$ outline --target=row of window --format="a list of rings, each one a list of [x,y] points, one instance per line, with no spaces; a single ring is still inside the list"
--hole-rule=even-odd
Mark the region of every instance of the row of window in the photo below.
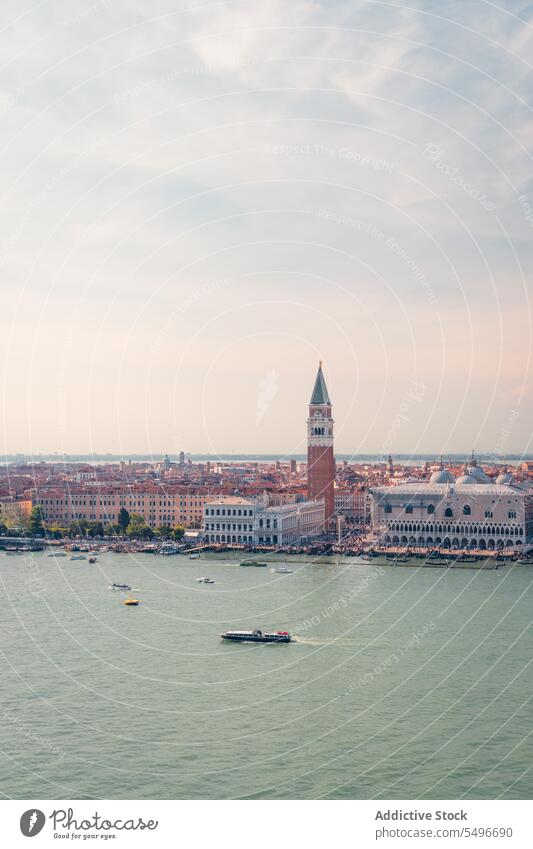
[[[213,516],[215,515],[220,516],[252,516],[254,510],[250,509],[232,508],[234,509],[226,508],[206,508],[205,514]]]
[[[465,504],[462,511],[463,515],[472,515],[471,505]],[[451,507],[447,507],[444,512],[444,517],[453,517],[454,513]],[[512,519],[517,517],[517,513],[516,510],[508,510],[508,518]],[[427,508],[427,513],[431,515],[435,513],[435,506],[431,503]],[[406,505],[405,510],[405,514],[413,514],[413,505]],[[485,518],[493,518],[493,510],[487,509],[484,514]],[[385,513],[389,514],[392,513],[392,505],[386,503],[385,508]]]

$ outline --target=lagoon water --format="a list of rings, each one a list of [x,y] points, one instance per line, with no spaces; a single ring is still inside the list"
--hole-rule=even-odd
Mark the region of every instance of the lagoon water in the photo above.
[[[507,566],[497,571],[417,569],[351,559],[341,563],[291,563],[293,574],[274,574],[269,569],[240,568],[235,560],[190,560],[186,558],[100,554],[96,565],[38,554],[28,556],[0,556],[1,608],[0,792],[8,798],[530,798],[533,787],[530,744],[532,667],[531,616],[533,596],[531,567]],[[217,636],[227,627],[287,629],[298,639],[289,645],[227,644]],[[112,581],[129,583],[144,603],[136,609],[122,606],[122,594],[107,589]],[[215,585],[196,584],[196,576],[213,576]]]

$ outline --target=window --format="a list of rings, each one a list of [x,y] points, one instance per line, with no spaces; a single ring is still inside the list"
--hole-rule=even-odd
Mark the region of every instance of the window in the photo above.
[[[493,518],[493,511],[489,509],[488,508],[485,512],[485,518]]]
[[[386,504],[388,505],[385,505],[385,513],[389,513],[388,514],[392,513],[392,507],[390,504]]]
[[[465,504],[463,508],[463,514],[466,515],[471,515],[471,507],[467,504]]]
[[[435,512],[435,507],[433,504],[429,504],[427,508],[427,513],[430,514],[434,514]]]
[[[510,510],[508,514],[508,517],[512,519],[516,518],[517,516],[516,510]]]
[[[410,504],[406,506],[405,511],[405,512],[410,514],[413,513],[413,505],[410,505]]]
[[[445,510],[444,515],[446,517],[453,517],[453,512],[451,508],[449,507],[448,506]]]

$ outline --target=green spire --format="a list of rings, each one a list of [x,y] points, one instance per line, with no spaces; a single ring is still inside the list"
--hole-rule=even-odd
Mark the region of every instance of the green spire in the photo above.
[[[310,403],[312,405],[325,405],[323,404],[331,405],[331,403],[322,370],[322,361],[320,361],[312,395]]]

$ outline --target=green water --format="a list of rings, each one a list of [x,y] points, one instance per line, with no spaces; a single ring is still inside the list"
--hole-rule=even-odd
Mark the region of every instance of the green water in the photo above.
[[[26,798],[531,798],[533,779],[529,735],[531,727],[531,567],[510,567],[486,572],[407,568],[354,561],[336,565],[293,563],[294,574],[273,574],[269,569],[239,568],[234,561],[192,561],[181,557],[99,555],[97,565],[38,555],[0,558],[1,598],[0,790],[5,797]],[[228,627],[289,629],[298,639],[289,645],[225,644],[217,635]],[[121,606],[122,595],[107,589],[111,581],[129,582],[143,603],[138,609]],[[215,585],[199,585],[193,580],[204,574],[216,579]]]

